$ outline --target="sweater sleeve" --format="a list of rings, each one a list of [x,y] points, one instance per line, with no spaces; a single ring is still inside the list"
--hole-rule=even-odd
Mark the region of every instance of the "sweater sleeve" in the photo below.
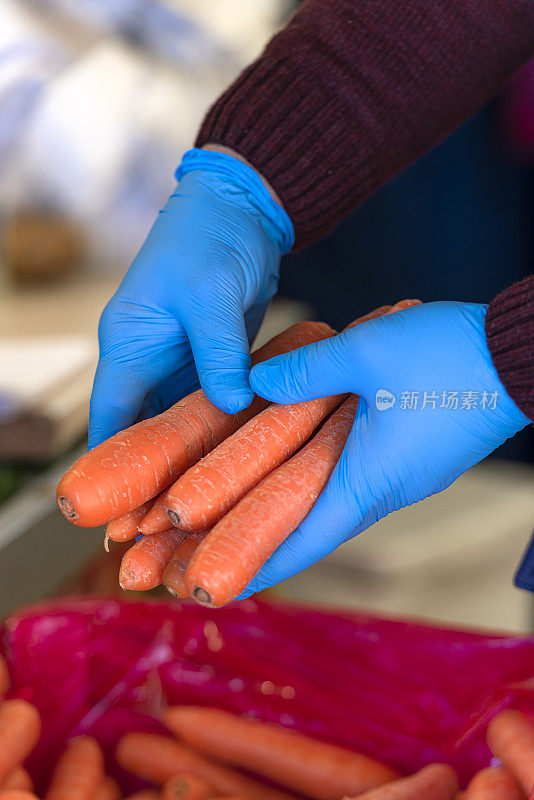
[[[508,393],[525,415],[534,421],[534,274],[516,283],[495,297],[488,307],[486,318],[486,335],[489,349],[497,372]]]
[[[246,158],[273,185],[295,226],[297,248],[308,245],[328,232],[368,196],[406,166],[424,154],[487,101],[534,52],[534,1],[528,0],[366,0],[306,0],[288,24],[211,108],[201,127],[196,144],[216,143],[230,147]]]

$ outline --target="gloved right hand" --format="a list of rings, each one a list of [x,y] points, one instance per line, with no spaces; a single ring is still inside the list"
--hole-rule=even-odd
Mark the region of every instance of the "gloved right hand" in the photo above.
[[[335,336],[256,365],[251,372],[251,385],[260,396],[277,403],[293,403],[350,392],[360,396],[354,425],[342,455],[328,483],[306,518],[272,555],[241,597],[260,591],[302,571],[391,512],[417,502],[443,489],[530,422],[502,385],[488,348],[485,331],[486,306],[480,304],[453,302],[428,303],[370,321]]]
[[[294,229],[285,211],[274,200],[253,168],[228,154],[197,149],[187,152],[177,173],[179,184],[160,213],[140,251],[102,315],[99,328],[100,355],[91,400],[89,440],[90,448],[141,418],[159,413],[198,386],[198,379],[208,398],[223,411],[233,413],[250,405],[253,395],[248,382],[250,342],[257,332],[269,302],[277,287],[280,256],[292,247]]]

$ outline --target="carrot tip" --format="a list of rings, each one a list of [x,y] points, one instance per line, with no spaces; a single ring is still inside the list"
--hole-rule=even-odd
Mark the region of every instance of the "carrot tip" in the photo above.
[[[104,548],[107,553],[111,552],[110,551],[109,545],[109,541],[110,539],[109,534],[106,534],[104,540]]]
[[[196,587],[193,592],[193,596],[196,601],[201,604],[206,605],[211,605],[211,597],[209,593],[204,589],[200,587]]]
[[[72,504],[67,498],[62,496],[58,498],[58,504],[60,509],[64,516],[68,519],[75,519],[79,517],[78,513]]]
[[[180,519],[179,515],[174,511],[173,510],[169,510],[168,509],[167,514],[173,526],[174,527],[178,528],[179,527]]]
[[[131,571],[122,569],[119,578],[119,584],[121,588],[125,591],[132,590],[135,586],[135,575]]]
[[[173,588],[167,585],[164,585],[165,588],[170,595],[176,598],[178,598],[178,595]]]

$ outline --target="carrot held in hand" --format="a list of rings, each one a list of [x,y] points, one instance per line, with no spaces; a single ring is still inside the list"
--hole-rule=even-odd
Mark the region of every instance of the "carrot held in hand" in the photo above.
[[[139,534],[138,526],[146,515],[150,510],[154,501],[150,500],[129,512],[108,522],[106,529],[106,538],[116,542],[125,542],[135,539]]]
[[[223,442],[208,455],[184,474],[166,491],[165,498],[171,524],[184,530],[195,531],[211,527],[249,491],[274,469],[295,453],[321,423],[343,401],[344,395],[314,399],[291,405],[272,404]],[[377,309],[354,323],[366,321],[382,314],[382,309]]]
[[[164,490],[155,501],[151,508],[141,520],[139,524],[139,532],[144,535],[148,535],[166,530],[169,525],[169,520],[166,506],[168,490]]]
[[[160,493],[182,473],[268,404],[263,399],[255,397],[250,407],[236,414],[225,414],[209,402],[202,390],[198,390],[154,418],[140,422],[112,437],[78,459],[60,480],[57,491],[58,504],[65,517],[74,524],[83,527],[96,527],[133,510]],[[253,364],[287,352],[303,345],[326,338],[334,333],[327,324],[315,322],[298,322],[272,339],[252,355]]]
[[[352,394],[330,417],[301,450],[265,478],[217,523],[194,554],[186,575],[186,592],[199,602],[218,607],[235,599],[246,587],[271,554],[304,519],[329,479],[342,452],[353,423],[359,399]]]
[[[396,302],[394,305],[386,305],[379,307],[368,313],[358,318],[345,327],[344,332],[365,322],[400,311],[405,310],[414,306],[421,304],[421,301],[417,299],[407,299]]]
[[[280,726],[244,719],[216,709],[183,706],[170,708],[164,716],[165,724],[178,736],[207,755],[236,766],[251,770],[292,790],[318,800],[338,800],[347,795],[359,793],[392,780],[396,777],[396,773],[386,766],[363,755],[337,746],[318,741]]]
[[[213,797],[215,791],[214,787],[201,777],[192,773],[182,773],[171,778],[163,785],[161,796],[161,800],[207,800]]]
[[[95,740],[87,736],[81,736],[70,741],[64,753],[60,756],[53,774],[49,789],[45,796],[46,800],[93,800],[94,795],[104,776],[104,758],[99,746]]]
[[[433,764],[424,768],[414,775],[396,780],[388,784],[359,795],[352,800],[454,800],[458,787],[458,783],[455,772],[450,766],[442,764]]]
[[[465,800],[524,800],[524,795],[520,787],[507,769],[503,768],[493,768],[489,767],[478,772],[473,778],[469,784],[465,793]]]
[[[122,558],[119,574],[119,583],[122,589],[136,591],[148,591],[160,585],[162,581],[163,573],[174,551],[184,537],[184,532],[171,529],[164,532],[143,537],[129,548]]]
[[[522,713],[516,710],[508,709],[503,712],[493,719],[488,726],[487,741],[492,752],[513,775],[527,795],[534,791],[534,723]]]
[[[328,397],[291,405],[270,405],[217,447],[201,461],[190,469],[171,487],[166,496],[168,514],[172,525],[188,531],[204,530],[212,526],[252,488],[296,451],[309,437],[326,416],[343,401],[343,396]]]
[[[157,499],[152,508],[147,514],[140,524],[139,527],[140,532],[144,534],[149,534],[160,531],[165,530],[169,523],[167,515],[168,496],[173,487],[169,488]],[[388,305],[378,308],[361,317],[351,325],[359,324],[375,318],[389,312],[393,307]]]
[[[141,533],[146,534],[155,533],[166,530],[170,521],[167,515],[167,499],[170,489],[168,489],[160,495],[150,510],[140,524],[139,529]],[[390,311],[391,306],[382,306],[360,318],[357,322],[365,322],[380,316]]]
[[[193,773],[207,781],[221,794],[246,796],[253,800],[290,800],[288,795],[263,785],[228,768],[214,763],[180,743],[162,735],[142,733],[128,733],[120,740],[117,750],[117,760],[121,766],[143,779],[161,785],[175,775],[181,772]]]
[[[185,583],[185,577],[187,569],[195,552],[208,534],[208,532],[201,532],[203,533],[190,534],[181,542],[175,550],[163,573],[162,582],[169,593],[173,596],[179,599],[186,599],[190,596]]]
[[[5,700],[0,706],[0,783],[6,780],[7,776],[26,759],[36,745],[39,738],[41,727],[39,713],[34,706],[22,699]]]

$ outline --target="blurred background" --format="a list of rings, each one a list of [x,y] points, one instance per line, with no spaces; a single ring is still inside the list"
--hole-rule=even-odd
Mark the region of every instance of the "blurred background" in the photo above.
[[[290,0],[80,0],[3,0],[0,10],[0,603],[2,615],[19,604],[69,591],[117,593],[116,575],[122,548],[103,554],[101,532],[71,528],[55,509],[55,485],[63,470],[85,447],[88,401],[97,353],[96,331],[99,313],[126,270],[173,185],[173,172],[183,151],[190,147],[205,110],[297,6]],[[338,328],[373,307],[405,297],[487,302],[500,290],[534,270],[534,67],[531,63],[499,97],[441,145],[377,193],[332,234],[314,246],[284,259],[279,297],[273,303],[260,334],[263,340],[298,318],[317,316]],[[529,596],[512,587],[512,576],[532,529],[534,517],[534,434],[531,426],[441,495],[389,517],[309,571],[275,590],[277,595],[334,605],[356,606],[505,629],[531,630],[534,614]]]

